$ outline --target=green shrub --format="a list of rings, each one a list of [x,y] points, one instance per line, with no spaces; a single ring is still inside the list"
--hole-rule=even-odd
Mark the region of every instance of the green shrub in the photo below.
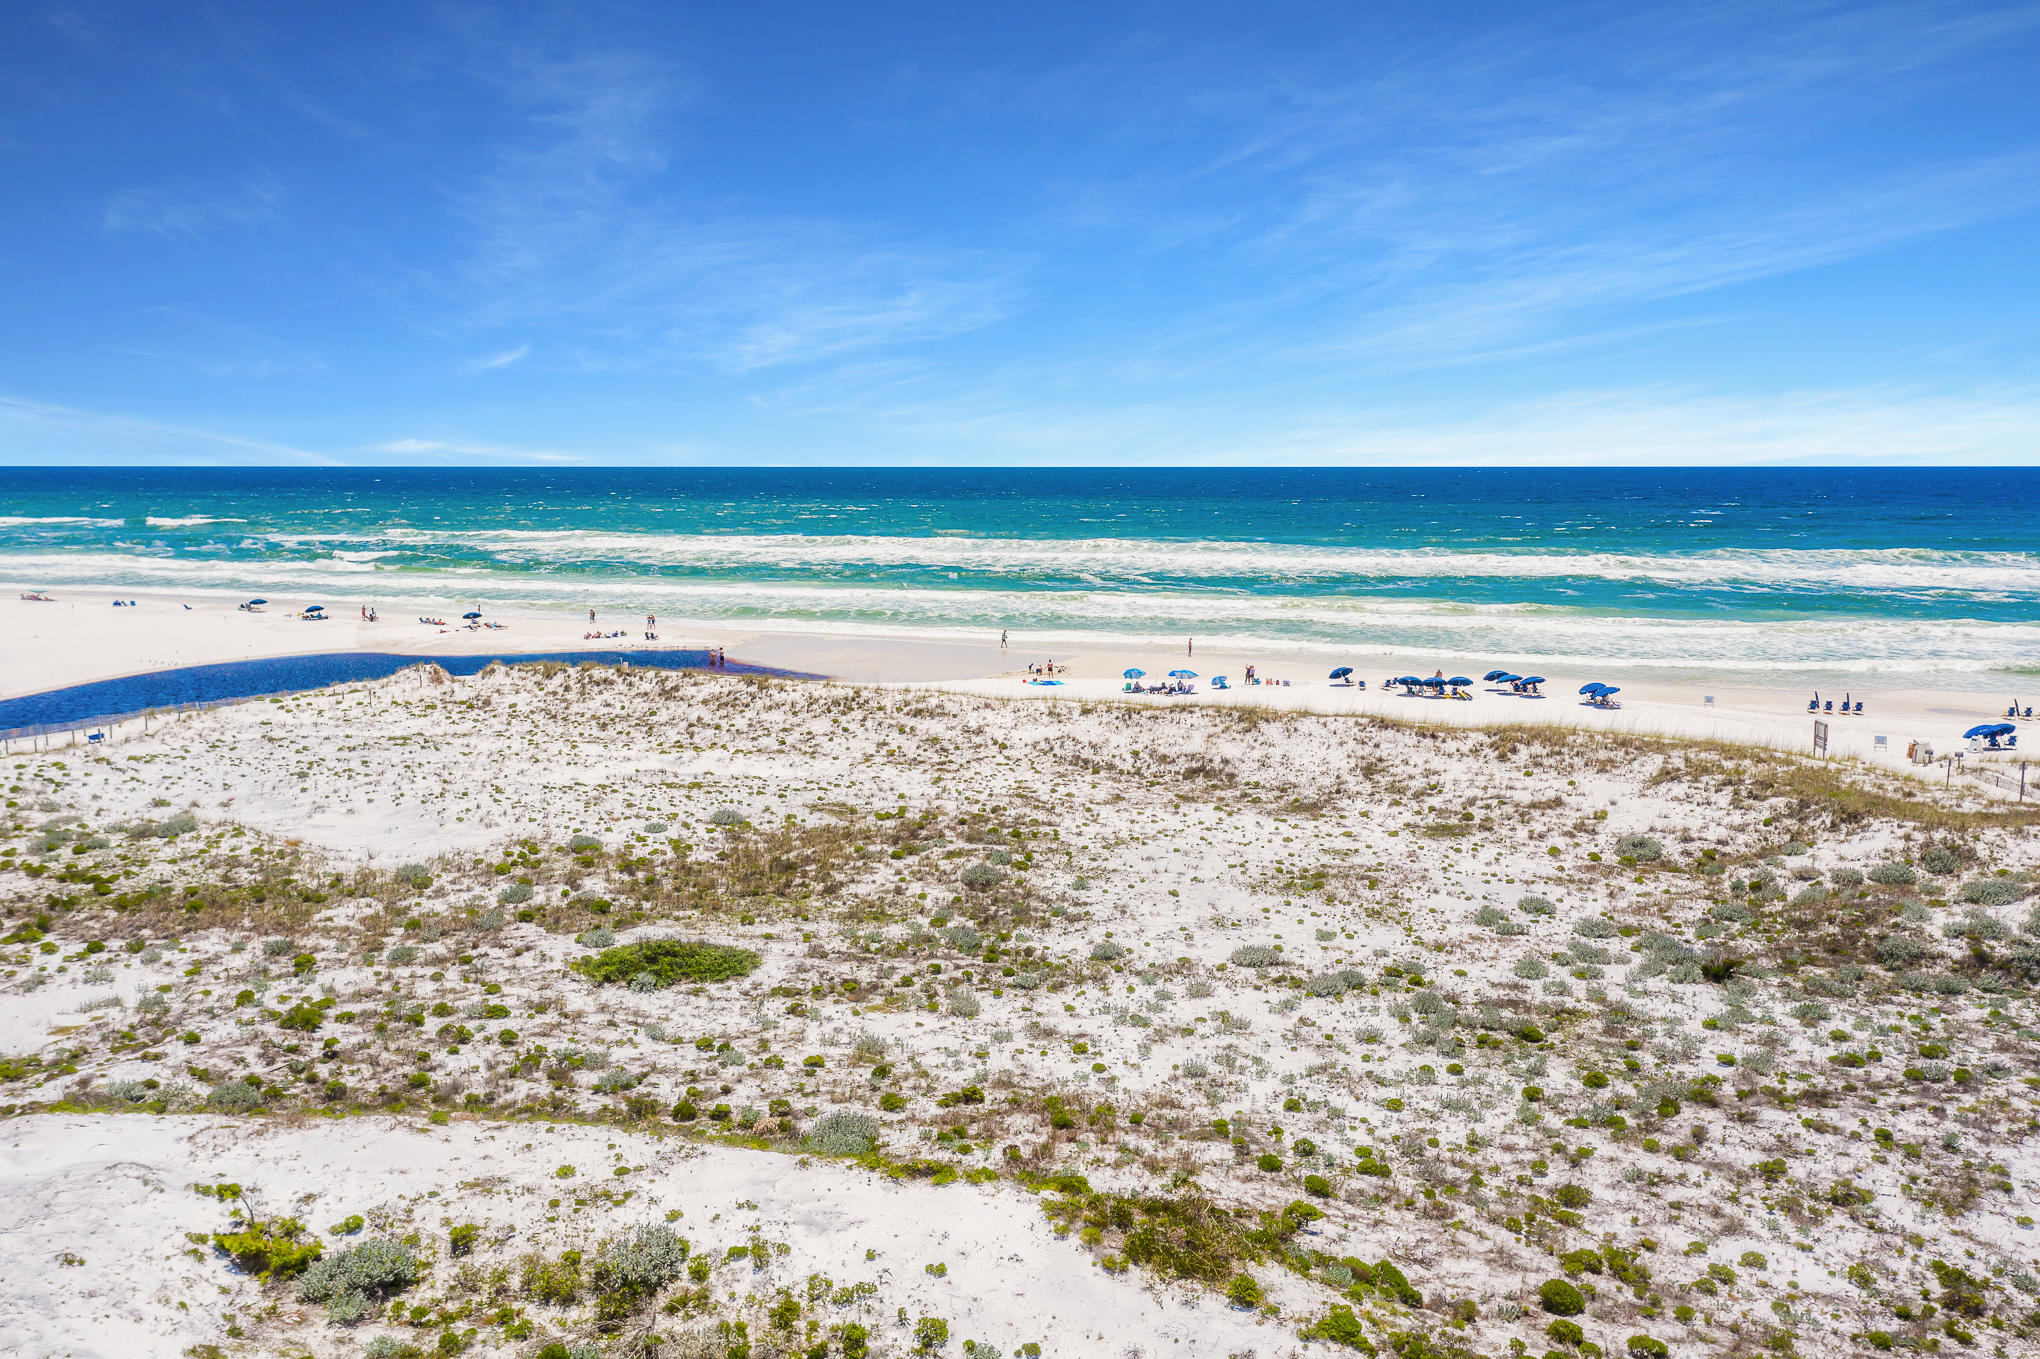
[[[1614,851],[1619,858],[1632,858],[1639,862],[1651,862],[1663,857],[1663,848],[1660,842],[1648,835],[1626,835],[1617,840]]]
[[[992,891],[1005,880],[1005,873],[1000,869],[988,863],[976,863],[965,868],[960,877],[961,884],[968,890],[979,893]]]
[[[228,1254],[244,1272],[264,1280],[292,1277],[303,1272],[319,1258],[324,1246],[315,1236],[307,1236],[303,1222],[293,1217],[267,1221],[246,1222],[235,1232],[212,1234],[213,1244]]]
[[[946,1343],[949,1337],[949,1326],[945,1319],[924,1316],[917,1321],[912,1332],[916,1351],[930,1352]]]
[[[805,1149],[829,1155],[864,1156],[876,1149],[881,1126],[870,1115],[848,1110],[838,1110],[814,1120],[808,1126],[802,1144]]]
[[[1235,1307],[1250,1308],[1258,1306],[1265,1297],[1264,1289],[1251,1275],[1237,1274],[1228,1282],[1225,1292],[1228,1302]]]
[[[1257,1160],[1258,1167],[1262,1172],[1275,1173],[1281,1171],[1283,1163],[1280,1157],[1273,1153],[1264,1153]]]
[[[1963,862],[1956,852],[1946,847],[1938,847],[1926,852],[1921,859],[1921,866],[1928,872],[1942,877],[1959,872]]]
[[[1362,1325],[1351,1307],[1343,1304],[1334,1304],[1325,1317],[1305,1327],[1299,1332],[1300,1338],[1307,1340],[1319,1340],[1356,1349],[1372,1349],[1371,1343],[1367,1339]]]
[[[1334,1193],[1332,1183],[1322,1175],[1310,1174],[1305,1176],[1304,1184],[1306,1192],[1317,1197],[1329,1197]]]
[[[1551,1279],[1539,1286],[1538,1293],[1540,1306],[1546,1312],[1557,1316],[1566,1317],[1580,1315],[1585,1309],[1585,1298],[1580,1289],[1563,1279]]]
[[[1246,945],[1236,949],[1229,957],[1230,963],[1235,966],[1253,968],[1264,968],[1276,966],[1283,961],[1281,953],[1271,946]]]
[[[298,1285],[298,1296],[304,1301],[330,1303],[329,1313],[335,1321],[359,1320],[370,1311],[369,1303],[378,1302],[415,1284],[423,1269],[415,1250],[402,1242],[384,1239],[366,1241],[314,1263],[304,1271]]]
[[[576,961],[572,969],[597,984],[628,983],[640,973],[650,973],[661,987],[681,982],[717,982],[745,976],[759,965],[760,956],[750,949],[670,938],[649,940],[614,947]]]
[[[1898,886],[1909,886],[1917,882],[1918,876],[1916,870],[1909,864],[1895,862],[1875,866],[1868,871],[1867,875],[1870,880],[1880,884]]]
[[[1630,1336],[1626,1343],[1628,1353],[1641,1359],[1665,1359],[1669,1352],[1668,1347],[1661,1341],[1646,1335],[1639,1334]]]
[[[1546,1328],[1545,1334],[1556,1343],[1573,1347],[1577,1347],[1584,1339],[1584,1331],[1578,1324],[1570,1320],[1560,1318],[1552,1321]]]
[[[1092,961],[1109,962],[1125,957],[1127,952],[1124,946],[1112,941],[1106,941],[1093,946],[1089,955]]]
[[[211,1107],[229,1112],[248,1112],[261,1107],[268,1101],[260,1087],[243,1079],[217,1085],[208,1093],[207,1102]]]
[[[458,1258],[470,1255],[479,1236],[480,1229],[478,1225],[470,1223],[454,1226],[449,1233],[449,1252],[452,1257]]]
[[[530,901],[533,895],[532,885],[524,883],[514,883],[504,888],[498,895],[499,904],[512,906],[521,905]]]

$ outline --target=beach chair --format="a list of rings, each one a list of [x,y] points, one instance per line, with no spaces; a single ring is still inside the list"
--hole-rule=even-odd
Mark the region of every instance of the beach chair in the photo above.
[[[1229,683],[1227,677],[1223,676],[1215,676],[1212,681],[1212,688],[1215,690],[1225,690],[1229,689]]]
[[[2026,719],[2032,719],[2034,715],[2032,707],[2028,706],[2024,711],[2023,716]]]
[[[1832,714],[1834,705],[1832,700],[1828,700],[1825,704],[1823,711],[1828,714]]]
[[[1818,713],[1820,700],[1816,696],[1814,699],[1810,700],[1807,709],[1807,713]]]
[[[1852,712],[1857,715],[1863,714],[1863,701],[1858,700],[1854,702]]]

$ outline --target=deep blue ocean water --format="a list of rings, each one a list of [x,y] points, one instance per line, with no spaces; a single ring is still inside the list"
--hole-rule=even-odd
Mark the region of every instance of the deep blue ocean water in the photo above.
[[[1296,648],[1329,656],[1380,648],[1546,669],[1603,662],[1766,683],[1856,680],[1861,688],[1931,683],[1996,689],[2040,673],[2040,559],[2003,470],[1824,469],[1111,470],[10,470],[0,495],[0,579],[8,588],[92,586],[266,596],[282,606],[461,609],[477,606],[653,611],[676,634],[691,624],[979,638],[1006,628],[1029,647],[1174,642],[1191,633],[1207,648]]]

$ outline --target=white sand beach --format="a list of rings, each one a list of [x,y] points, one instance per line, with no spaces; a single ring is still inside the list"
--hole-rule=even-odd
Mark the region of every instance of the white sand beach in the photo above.
[[[656,643],[645,639],[644,618],[529,611],[490,612],[495,628],[468,628],[454,611],[379,603],[380,621],[362,621],[359,601],[335,601],[324,621],[309,621],[278,604],[253,613],[211,596],[133,595],[134,607],[114,608],[112,594],[68,591],[51,604],[0,597],[0,698],[145,671],[236,660],[360,650],[422,655],[535,651],[694,649],[719,646],[734,660],[851,681],[938,687],[998,697],[1229,706],[1385,716],[1451,726],[1554,725],[1811,751],[1815,715],[1805,711],[1811,693],[1665,677],[1612,664],[1550,677],[1540,698],[1477,682],[1484,671],[1513,662],[1360,651],[1341,659],[1365,688],[1330,681],[1322,656],[1132,648],[1072,651],[1028,644],[1023,635],[1002,649],[992,635],[975,644],[900,634],[714,628],[661,619]],[[1818,714],[1829,724],[1828,753],[1908,769],[1907,751],[1920,743],[1942,756],[1967,749],[1960,734],[2003,713],[2007,697],[1949,691],[1850,691],[1821,689],[1824,702],[1862,701],[1862,714]],[[1408,695],[1381,682],[1402,674],[1432,675],[1473,677],[1471,701]],[[1123,693],[1127,668],[1144,669],[1151,685],[1179,667],[1198,672],[1194,695],[1148,698]],[[1589,680],[1620,686],[1619,709],[1592,707],[1576,691]],[[1059,685],[1032,684],[1028,667],[1052,663]],[[1973,752],[1967,759],[2016,766],[2017,752]],[[1249,667],[1282,685],[1245,683]],[[1212,689],[1217,674],[1230,678],[1228,691]]]

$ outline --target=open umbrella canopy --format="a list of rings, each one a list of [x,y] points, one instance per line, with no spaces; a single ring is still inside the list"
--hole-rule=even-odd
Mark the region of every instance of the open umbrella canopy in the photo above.
[[[1198,677],[1198,672],[1186,669],[1179,669],[1168,672],[1170,678],[1194,678]]]
[[[305,607],[304,612],[311,613],[323,612],[323,605],[314,604]]]
[[[2013,723],[1987,723],[1971,728],[1963,734],[1964,739],[2004,735],[2014,733],[2017,729]]]
[[[483,617],[482,613],[478,611],[470,611],[462,615],[464,619],[477,619]]]
[[[1136,668],[1129,668],[1123,672],[1123,677],[1129,679],[1135,679],[1144,677],[1146,673],[1144,670]]]
[[[1604,698],[1620,692],[1619,686],[1606,685],[1602,685],[1599,690],[1600,696]]]
[[[1590,682],[1580,687],[1578,693],[1582,695],[1589,695],[1601,693],[1608,687],[1604,684],[1599,682]]]
[[[1330,672],[1328,677],[1334,679],[1346,677],[1353,673],[1353,667],[1349,666],[1343,666],[1335,668]]]
[[[1522,677],[1521,682],[1527,684],[1541,684],[1547,682],[1545,677],[1539,676]]]
[[[1402,676],[1393,681],[1395,684],[1412,686],[1420,684],[1422,682],[1418,677],[1412,676]]]
[[[1482,678],[1484,682],[1494,682],[1501,678],[1505,672],[1499,669],[1488,671]]]
[[[1513,683],[1520,682],[1521,677],[1512,673],[1506,672],[1499,672],[1494,678],[1494,682],[1503,683]]]
[[[269,603],[266,599],[258,598],[247,601],[251,605],[263,605]]]
[[[1473,682],[1467,677],[1453,677],[1446,682],[1455,687],[1464,687],[1469,685]]]

